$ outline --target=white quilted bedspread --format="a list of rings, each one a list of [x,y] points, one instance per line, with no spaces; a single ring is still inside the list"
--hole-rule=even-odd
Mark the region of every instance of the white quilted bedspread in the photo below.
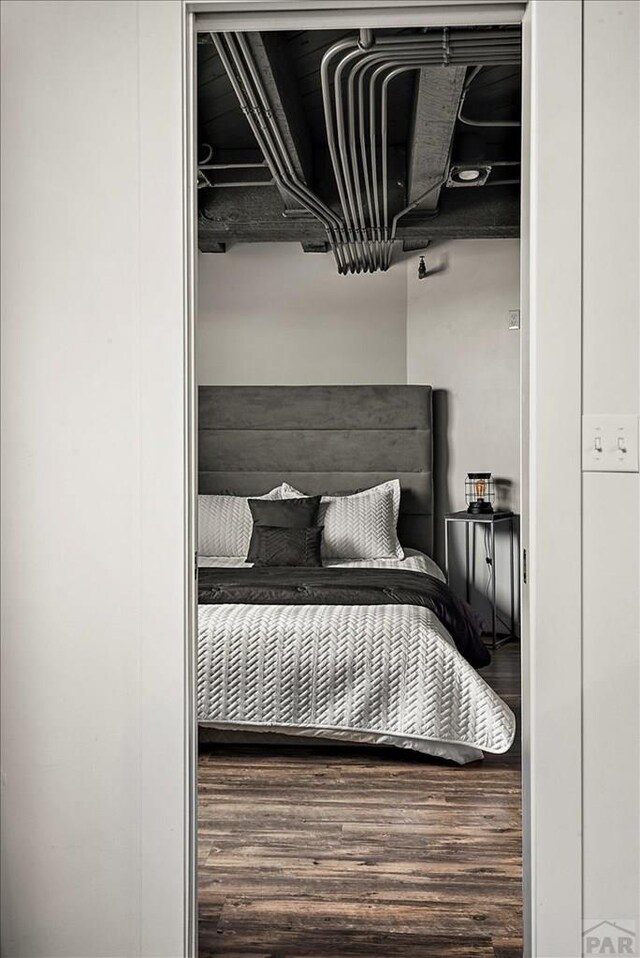
[[[515,733],[515,718],[508,707],[456,650],[451,639],[435,615],[426,608],[400,605],[374,606],[294,606],[233,604],[199,606],[198,721],[218,728],[273,731],[403,746],[463,762],[482,757],[477,750],[502,753],[510,747]]]

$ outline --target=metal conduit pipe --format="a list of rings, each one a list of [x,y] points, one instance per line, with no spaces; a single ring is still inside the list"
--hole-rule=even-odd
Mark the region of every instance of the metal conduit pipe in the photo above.
[[[350,142],[347,148],[344,119],[342,73],[351,60],[362,56],[362,50],[356,49],[342,58],[334,74],[335,115],[343,182],[351,204],[350,212],[357,225],[358,234],[366,248],[367,263],[364,267],[374,271],[379,265],[379,260],[376,254],[376,235],[367,227],[362,200],[362,194],[356,153],[354,149],[354,119],[352,114],[350,122]]]
[[[387,169],[388,147],[388,86],[395,77],[405,72],[420,70],[424,65],[423,58],[417,59],[413,56],[409,61],[395,60],[376,69],[371,77],[371,98],[375,103],[375,85],[378,78],[383,73],[384,69],[393,68],[384,78],[381,86],[380,109],[381,143],[383,206],[383,229],[388,232],[388,180]],[[374,139],[375,137],[375,112],[372,121]]]
[[[369,108],[369,124],[370,140],[369,147],[371,164],[368,160],[366,139],[364,135],[364,99],[362,95],[365,72],[368,65],[378,61],[368,57],[365,61],[361,61],[351,71],[348,83],[348,100],[350,143],[350,153],[357,187],[359,191],[359,170],[357,145],[355,139],[355,108],[353,90],[355,77],[359,73],[359,84],[360,140],[360,149],[369,215],[370,226],[372,230],[372,240],[374,260],[377,267],[382,268],[384,260],[383,242],[387,239],[382,230],[379,203],[379,187],[378,183],[376,141],[374,129],[375,125],[375,101],[370,99]]]
[[[329,148],[340,199],[349,233],[361,254],[363,248],[368,246],[368,233],[362,209],[361,191],[354,187],[348,165],[342,119],[342,99],[341,74],[348,62],[361,56],[361,47],[352,39],[346,39],[334,44],[324,55],[321,68],[322,89]],[[336,97],[335,115],[338,133],[337,144],[334,129],[334,114],[331,103],[329,88],[329,64],[339,52],[349,51],[336,69],[333,79]],[[434,52],[434,62],[441,63],[442,55],[437,40],[430,42]],[[403,42],[404,49],[411,37]],[[423,46],[424,38],[420,38],[419,44]],[[369,257],[368,264],[371,269],[371,261]]]
[[[360,153],[370,223],[368,230],[374,249],[378,253],[381,240],[379,213],[376,221],[374,205],[378,208],[377,166],[375,148],[375,132],[371,139],[370,149],[374,167],[372,174],[374,182],[371,184],[365,129],[365,118],[364,81],[367,68],[384,57],[377,55],[374,57],[368,57],[359,61],[351,70],[348,80],[348,111],[350,148],[356,188],[360,193],[360,172],[358,162],[358,152],[355,140],[355,120],[356,110],[354,100],[354,87],[356,75],[358,79],[358,126]],[[369,129],[375,114],[372,103],[370,103],[369,118]],[[380,69],[386,69],[387,63],[383,62]],[[377,222],[377,229],[372,225]],[[401,61],[393,61],[394,65]]]
[[[471,41],[488,44],[496,42],[515,41],[519,46],[521,42],[521,37],[519,29],[506,29],[493,33],[483,33],[478,31],[461,28],[435,28],[419,35],[375,37],[374,46],[378,48],[382,48],[402,44],[406,46],[419,44],[425,40],[435,43],[441,47],[446,46],[451,48],[453,44],[466,41]]]
[[[262,104],[265,118],[275,137],[276,141],[290,177],[299,184],[302,189],[309,194],[310,201],[317,207],[339,228],[343,225],[340,220],[332,210],[310,191],[306,185],[301,183],[297,178],[291,158],[278,126],[274,119],[262,82],[244,35],[236,32],[236,37],[242,50],[250,73]]]
[[[389,61],[385,59],[375,69],[369,79],[369,124],[372,190],[374,198],[374,205],[376,229],[378,239],[377,248],[379,255],[379,264],[381,268],[386,268],[383,263],[388,262],[387,245],[389,240],[388,227],[387,161],[386,130],[386,97],[382,108],[384,119],[385,138],[381,148],[382,164],[383,202],[383,213],[384,221],[381,222],[379,202],[379,193],[376,132],[376,83],[379,77],[389,68],[398,67],[393,73],[394,76],[406,69],[417,69],[424,64],[424,56],[418,60],[412,55],[410,65],[399,59]],[[364,70],[360,78],[364,80]],[[370,60],[368,66],[375,61]]]
[[[348,203],[344,211],[347,224],[352,231],[360,259],[364,261],[364,246],[362,234],[358,230],[358,212],[356,195],[348,168],[348,164],[343,117],[342,91],[341,75],[349,60],[362,56],[361,48],[357,45],[354,49],[344,56],[337,66],[333,79],[335,102],[335,114],[340,167],[342,171],[344,185]]]
[[[384,231],[387,238],[385,246],[385,258],[382,269],[388,269],[389,267],[399,219],[416,206],[431,193],[446,182],[447,177],[438,178],[435,182],[429,185],[417,198],[412,201],[394,216],[390,232],[388,226],[387,172],[386,168],[388,121],[387,98],[388,85],[397,76],[406,71],[421,69],[421,65],[410,64],[397,67],[385,76],[382,84],[381,99],[381,125],[383,168],[384,224]]]
[[[385,205],[385,232],[388,236],[386,247],[386,260],[383,268],[387,269],[390,264],[390,260],[397,232],[397,225],[400,219],[436,189],[441,187],[447,181],[447,176],[439,178],[425,189],[418,197],[411,201],[393,217],[390,233],[388,229],[388,205],[386,197],[386,163],[383,177],[384,175]],[[397,68],[385,77],[382,87],[381,102],[381,121],[383,158],[386,154],[387,148],[387,120],[388,116],[387,105],[387,89],[389,84],[398,74],[407,70],[421,69],[421,65],[412,64]]]
[[[382,238],[381,261],[380,265],[382,269],[388,269],[391,249],[388,225],[388,185],[387,112],[387,90],[389,82],[394,78],[404,72],[418,69],[423,65],[422,58],[419,62],[405,63],[401,60],[385,61],[375,68],[369,80],[370,130],[370,142],[372,161],[373,190],[376,198],[380,195],[377,172],[376,113],[375,109],[377,80],[385,71],[391,69],[383,81],[380,107],[381,117],[381,156],[383,205],[382,223],[380,223],[380,215],[378,203],[375,204],[376,220]]]
[[[315,210],[306,202],[307,198],[301,192],[293,182],[289,183],[287,177],[283,173],[282,163],[272,142],[270,142],[263,118],[253,99],[250,89],[242,87],[225,52],[221,39],[214,35],[214,42],[231,82],[242,109],[260,146],[274,178],[283,189],[315,215]],[[239,61],[237,52],[227,36],[227,42],[237,66]],[[336,253],[336,261],[339,268],[341,264]],[[242,77],[243,70],[239,70],[241,76],[246,82],[246,74]],[[331,236],[332,248],[335,244]]]
[[[367,151],[365,133],[365,112],[362,91],[362,71],[360,71],[359,81],[358,114],[358,127],[360,146],[360,154],[363,170],[369,218],[369,232],[371,251],[371,260],[375,265],[375,237],[373,231],[373,222],[374,218],[371,186],[369,178],[369,165],[367,157]],[[356,65],[349,75],[348,96],[348,104],[350,131],[350,142],[353,144],[351,148],[353,163],[357,172],[357,185],[359,189],[359,170],[357,160],[357,150],[355,146],[355,110],[353,90],[354,82],[359,64]]]
[[[388,86],[393,79],[407,72],[419,70],[421,65],[399,65],[392,69],[384,78],[381,89],[380,117],[381,127],[382,186],[383,194],[383,227],[386,232],[388,228],[388,143],[388,114],[387,110],[388,100]]]
[[[360,33],[359,44],[363,49],[367,49],[373,45],[374,41],[373,31],[370,29],[361,28]]]
[[[353,162],[355,142],[353,111],[350,115],[351,153],[351,165],[354,169],[356,182],[355,189],[351,176],[349,159],[346,155],[342,93],[342,72],[351,60],[361,56],[360,49],[356,48],[342,58],[334,74],[335,112],[338,136],[338,144],[342,168],[342,177],[349,202],[349,213],[352,221],[360,220],[360,229],[364,228],[361,196],[357,184],[359,177],[357,162]],[[431,41],[427,43],[423,42],[404,44],[400,48],[389,47],[387,53],[396,48],[406,56],[416,57],[419,51],[433,53],[433,62],[440,63],[442,55],[439,47]],[[377,53],[361,59],[359,66],[370,60],[385,60],[386,54]],[[351,108],[353,108],[353,80],[357,67],[352,72],[349,79],[349,99]],[[460,56],[476,55],[475,49],[468,54],[461,51]]]
[[[339,41],[332,45],[324,54],[321,63],[321,86],[329,149],[340,201],[346,220],[348,215],[348,204],[345,186],[342,178],[341,167],[338,157],[333,125],[333,113],[330,94],[329,79],[329,66],[334,57],[341,52],[358,48],[358,41],[353,38],[348,38]]]
[[[388,219],[385,212],[381,218],[380,207],[380,186],[378,178],[378,155],[376,131],[376,98],[375,94],[376,82],[379,76],[400,61],[389,61],[386,57],[380,62],[381,57],[377,57],[375,61],[371,61],[367,66],[374,62],[378,62],[378,66],[373,71],[371,76],[367,78],[369,87],[369,144],[371,164],[372,191],[374,198],[374,208],[376,228],[379,239],[379,247],[380,267],[383,268],[386,260],[386,244],[388,237],[385,231],[386,222],[382,221]],[[383,172],[383,181],[386,176],[387,164],[386,147],[380,150]],[[383,190],[383,205],[388,202],[387,191]],[[364,71],[360,76],[365,76]]]
[[[372,263],[367,250],[372,241],[365,221],[361,195],[359,171],[355,141],[355,123],[353,103],[353,83],[355,69],[350,76],[350,104],[351,110],[349,120],[350,142],[350,153],[346,151],[343,121],[341,76],[346,64],[360,56],[363,37],[357,46],[352,40],[340,41],[327,51],[323,60],[323,99],[327,108],[325,112],[330,150],[340,196],[348,226],[357,230],[356,238],[359,255],[364,249],[367,260],[364,268],[372,268]],[[428,53],[433,53],[435,62],[442,62],[443,54],[442,48],[445,35],[443,31],[441,40],[429,38],[429,43],[425,44],[426,37],[403,39],[399,45],[402,53],[416,52],[426,53],[425,46],[429,46]],[[336,94],[336,119],[338,126],[338,150],[336,150],[333,132],[333,121],[328,93],[328,69],[331,59],[341,51],[350,50],[340,63],[334,75],[334,83]],[[504,46],[504,40],[514,39],[514,52],[519,51],[519,37],[517,32],[490,39],[493,55],[510,53],[509,48]],[[365,183],[371,223],[374,217],[371,207],[371,189],[368,178],[366,151],[363,147],[364,116],[362,111],[360,115],[360,133],[363,164],[365,168]],[[463,37],[474,43],[473,51],[467,43],[465,52],[470,56],[485,54],[484,50],[477,49],[478,33],[468,33]],[[397,38],[388,38],[386,54],[398,48]],[[379,213],[376,228],[377,243],[373,240],[374,248],[379,249],[380,234]],[[447,38],[449,57],[452,53],[450,41],[455,41],[462,35],[458,33]],[[378,198],[376,186],[374,192],[376,206]],[[379,255],[375,255],[376,266],[380,263]],[[495,40],[503,47],[498,51]],[[361,60],[357,67],[363,65]]]
[[[198,164],[198,170],[212,170],[249,169],[266,168],[267,166],[266,162],[258,162],[254,163],[204,163]]]
[[[386,270],[389,268],[393,243],[393,239],[389,236],[388,209],[388,129],[387,94],[389,83],[398,76],[406,72],[420,69],[420,66],[406,64],[397,66],[384,76],[381,89],[380,115],[381,131],[381,153],[383,205],[383,229],[385,240],[385,248],[384,259],[382,268]],[[376,75],[379,71],[377,69],[372,76],[371,85],[375,88]]]
[[[380,264],[380,234],[376,231],[374,205],[377,200],[371,185],[365,130],[365,112],[364,105],[361,99],[359,103],[358,116],[358,127],[360,150],[360,157],[365,188],[369,221],[367,225],[362,202],[358,205],[363,229],[368,238],[371,252],[371,259],[376,269]],[[358,162],[358,149],[356,143],[355,127],[356,113],[354,98],[354,90],[355,78],[359,73],[362,78],[362,68],[370,61],[370,56],[366,56],[357,62],[350,70],[347,87],[347,111],[349,131],[349,156],[357,195],[361,197],[360,178],[360,168]]]
[[[361,55],[370,55],[374,54],[391,56],[400,55],[413,51],[418,53],[431,52],[444,66],[446,57],[461,57],[470,51],[483,56],[484,65],[489,65],[493,62],[491,56],[492,52],[505,52],[513,53],[516,58],[520,58],[521,45],[519,41],[508,39],[504,39],[499,42],[478,40],[462,40],[456,41],[445,51],[440,43],[423,36],[419,38],[407,38],[403,43],[398,39],[376,40],[372,48],[364,51],[359,48]]]
[[[354,119],[355,109],[353,90],[355,78],[358,73],[358,101],[360,149],[370,222],[377,265],[381,267],[383,259],[381,245],[384,239],[379,206],[379,187],[377,173],[377,155],[375,131],[375,95],[369,95],[369,125],[370,141],[369,146],[371,165],[368,160],[364,123],[365,108],[364,101],[364,80],[367,68],[381,59],[380,54],[359,62],[352,70],[348,82],[348,108],[350,135],[350,150],[356,178],[356,184],[359,188],[359,170],[357,156],[358,151],[355,139]],[[378,74],[388,68],[388,62],[382,62],[371,77],[374,84]],[[394,65],[401,61],[392,61]]]
[[[266,160],[275,182],[324,225],[339,273],[384,270],[389,267],[399,220],[447,180],[439,179],[394,216],[389,228],[387,170],[388,102],[387,93],[390,82],[401,73],[428,65],[477,65],[464,88],[459,113],[468,87],[484,64],[520,63],[520,36],[518,31],[506,30],[490,35],[467,30],[445,29],[418,36],[375,38],[371,30],[362,29],[358,38],[340,40],[326,51],[321,63],[321,83],[328,142],[343,218],[334,213],[296,174],[292,160],[274,117],[260,76],[245,38],[242,34],[211,35],[239,102]],[[376,83],[385,72],[381,93],[382,177],[383,210],[381,219],[376,134]],[[347,88],[348,137],[345,128],[343,75],[349,65]],[[332,76],[335,110],[330,90],[330,67],[334,58],[343,53]],[[365,187],[367,211],[364,206],[360,173],[361,163]],[[489,124],[477,123],[460,116],[461,121],[480,126]],[[357,106],[355,96],[356,78],[358,85]],[[369,67],[375,68],[369,77]],[[520,124],[490,124],[498,126]]]
[[[413,60],[415,69],[429,62],[442,63],[443,52],[437,41],[425,45],[424,38],[408,38],[399,45],[396,38],[389,38],[385,43],[387,48],[383,54],[377,52],[360,58],[349,74],[348,93],[349,152],[345,156],[344,123],[342,104],[341,75],[346,65],[358,57],[359,51],[354,49],[342,59],[334,74],[336,102],[335,112],[338,131],[338,143],[341,161],[338,165],[336,151],[331,151],[336,177],[343,185],[342,193],[347,195],[350,205],[348,212],[353,220],[358,220],[358,230],[365,243],[370,232],[365,221],[361,195],[360,178],[355,137],[355,113],[353,87],[356,75],[371,63],[385,59],[393,51]],[[371,199],[372,190],[369,182],[366,146],[364,140],[364,108],[362,95],[364,72],[360,72],[359,83],[359,121],[360,143],[370,223],[374,221]],[[488,59],[494,62],[498,60],[519,61],[519,37],[517,33],[512,36],[515,42],[511,45],[503,43],[508,37],[497,37],[500,47],[493,41]],[[459,58],[465,62],[477,58],[486,58],[489,51],[477,47],[478,34],[471,34],[468,39],[474,43],[463,44],[464,48],[449,54],[449,62],[454,58],[456,62]],[[377,184],[377,169],[373,170],[373,195],[376,212],[373,245],[377,253],[382,234],[380,225]],[[330,58],[342,49],[348,48],[348,44],[343,41],[327,51],[326,66]],[[377,167],[375,152],[375,134],[373,134],[371,150],[373,168]],[[332,137],[332,123],[327,125],[328,138]],[[325,68],[325,93],[328,72]],[[376,265],[380,264],[379,256],[375,255]],[[382,181],[386,187],[386,175]],[[370,95],[370,117],[372,107]],[[389,222],[385,216],[385,227]]]
[[[385,268],[388,268],[392,247],[396,237],[398,221],[414,208],[433,191],[446,183],[446,176],[432,184],[422,193],[394,216],[388,246],[388,260]],[[381,106],[381,125],[383,125],[382,141],[382,149],[386,152],[387,126],[387,88],[392,79],[401,72],[402,67],[393,71],[385,77],[382,87]],[[520,183],[518,179],[494,180],[491,185],[508,185]],[[494,165],[508,166],[519,165],[520,161],[497,161]],[[384,172],[384,185],[386,193],[386,177]],[[417,69],[407,66],[403,69]],[[385,203],[385,216],[386,214],[386,201]],[[479,67],[475,74],[479,72]]]
[[[393,216],[389,246],[389,258],[396,238],[397,226],[400,219],[407,213],[413,209],[432,192],[446,183],[446,176],[438,180],[430,186],[400,211]]]
[[[271,186],[277,184],[274,178],[269,180],[253,181],[220,181],[207,184],[204,184],[205,188],[207,185],[217,189],[224,188],[264,187]]]
[[[250,98],[253,114],[246,114],[254,133],[258,135],[252,120],[254,115],[267,138],[266,155],[271,157],[276,166],[278,182],[311,213],[323,223],[340,272],[347,272],[349,264],[345,257],[345,248],[341,232],[342,224],[338,217],[330,210],[304,185],[297,178],[286,149],[284,149],[284,160],[279,156],[276,144],[269,139],[270,127],[267,117],[263,115],[251,93],[251,89],[239,59],[237,52],[227,38],[236,63],[240,67],[241,75]],[[264,151],[266,146],[263,139],[262,146]]]
[[[342,58],[336,69],[333,80],[334,86],[336,127],[342,175],[349,203],[349,214],[354,227],[360,250],[363,243],[368,244],[361,191],[354,183],[351,173],[351,166],[355,160],[352,144],[349,151],[347,147],[344,118],[342,79],[342,73],[351,60],[362,56],[362,51],[358,47]]]
[[[270,130],[251,90],[246,73],[242,68],[238,52],[234,47],[230,37],[225,37],[244,86],[237,78],[231,63],[225,51],[221,38],[217,34],[212,34],[216,48],[234,89],[236,95],[277,184],[324,224],[339,272],[344,273],[350,267],[344,256],[345,247],[341,235],[341,222],[335,214],[311,193],[312,192],[294,176],[289,176],[277,149],[276,143],[270,137]]]
[[[349,149],[348,154],[351,160],[351,174],[353,178],[358,208],[359,225],[366,244],[367,266],[372,273],[376,267],[373,246],[373,235],[367,225],[364,209],[357,153],[355,128],[356,116],[354,105],[354,80],[357,64],[349,76],[347,106],[349,137]],[[371,194],[367,168],[364,176],[370,222],[372,222]],[[364,115],[360,112],[359,123],[361,141],[364,136]],[[366,153],[362,153],[363,166],[366,166]]]
[[[357,193],[359,190],[359,171],[354,133],[355,121],[354,116],[355,110],[353,94],[353,86],[356,74],[360,71],[358,82],[360,148],[363,164],[366,190],[371,223],[375,217],[371,205],[371,188],[369,182],[367,155],[364,133],[364,104],[363,99],[364,69],[371,63],[384,58],[380,56],[370,57],[361,59],[352,69],[349,78],[348,114],[350,137],[351,160]],[[380,264],[383,268],[389,263],[388,205],[387,198],[386,143],[383,148],[384,224],[382,232],[385,249],[384,262]],[[412,65],[405,64],[385,79],[384,88],[385,95],[388,84],[392,78],[407,69],[418,69],[425,64],[427,57],[424,53],[420,54],[412,49],[407,59],[412,61]],[[373,188],[377,206],[377,178],[375,146],[375,130],[371,129],[371,147],[374,184]],[[389,65],[404,64],[404,58],[384,63],[374,73],[371,82],[373,88],[378,75]],[[371,116],[375,117],[375,90],[370,89],[370,126],[372,124]],[[382,110],[383,126],[386,126],[386,96]],[[476,49],[465,51],[465,56],[476,55]],[[440,63],[440,54],[435,60]],[[377,224],[379,229],[379,213]]]
[[[389,62],[385,60],[376,67],[368,79],[369,89],[369,130],[371,165],[372,187],[374,199],[375,220],[381,243],[386,244],[388,237],[385,233],[381,219],[379,202],[380,192],[379,188],[377,154],[375,94],[376,82],[379,76],[389,68]],[[384,171],[382,176],[386,176],[387,161],[386,148],[380,152]],[[380,249],[380,266],[382,269],[386,258],[386,246],[382,245]],[[383,199],[385,203],[389,200],[385,191]]]
[[[395,66],[403,62],[398,60],[390,61],[385,60],[377,66],[369,80],[369,145],[371,164],[371,185],[369,181],[369,164],[367,158],[367,146],[362,124],[360,130],[360,148],[363,164],[363,169],[368,197],[373,193],[373,211],[370,204],[370,216],[371,222],[376,224],[376,248],[379,253],[380,261],[378,265],[382,265],[383,258],[380,244],[384,241],[383,227],[380,216],[379,199],[380,194],[377,171],[377,152],[375,118],[375,83],[379,75],[391,66]],[[371,56],[359,71],[358,84],[358,108],[361,115],[365,113],[364,100],[364,81],[368,67],[379,61],[382,57],[376,56],[375,61]],[[358,70],[354,69],[348,81],[353,79]],[[352,146],[354,158],[357,154],[355,143]],[[386,173],[386,156],[383,150],[385,171]]]
[[[420,65],[414,64],[396,68],[384,78],[382,85],[380,114],[381,118],[383,169],[382,175],[383,179],[384,211],[384,230],[386,236],[388,223],[387,218],[388,205],[387,198],[387,184],[388,180],[386,167],[388,114],[387,105],[387,92],[389,83],[399,74],[408,70],[420,69]],[[394,216],[390,233],[386,246],[387,252],[387,257],[384,270],[390,265],[390,258],[397,231],[397,226],[400,219],[414,208],[433,191],[446,183],[446,176],[432,184],[422,193]],[[517,180],[498,180],[491,185],[504,185],[517,182]],[[371,82],[375,83],[375,72]],[[509,162],[504,165],[511,165]]]
[[[296,194],[299,198],[303,194],[308,202],[307,208],[321,219],[331,238],[332,232],[337,229],[339,231],[342,225],[338,217],[302,183],[297,179],[293,164],[278,128],[273,120],[270,107],[259,76],[244,37],[240,36],[240,45],[261,101],[265,123],[273,132],[276,144],[282,158],[289,181],[296,183]]]
[[[489,128],[509,128],[507,127],[517,128],[521,126],[520,121],[475,121],[463,116],[463,111],[465,99],[473,81],[483,68],[484,64],[476,66],[464,86],[461,96],[457,115],[457,119],[464,124],[472,127]]]
[[[296,185],[297,189],[303,192],[309,202],[320,214],[325,216],[333,224],[334,228],[342,229],[342,222],[330,208],[325,204],[304,184],[298,179],[290,156],[279,129],[273,118],[272,112],[263,85],[244,35],[236,33],[237,38],[263,109],[263,117],[269,130],[273,133],[277,147],[276,154],[279,152],[290,180]],[[245,84],[250,91],[249,84]],[[242,78],[247,81],[246,75]],[[235,62],[239,65],[237,58]],[[260,118],[259,106],[258,114]]]

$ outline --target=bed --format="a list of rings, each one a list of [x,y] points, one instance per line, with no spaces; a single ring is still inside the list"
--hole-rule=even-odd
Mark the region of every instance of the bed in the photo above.
[[[399,550],[391,555],[368,545],[364,556],[327,552],[332,536],[325,520],[321,569],[253,568],[240,545],[250,531],[229,514],[215,520],[227,528],[221,540],[216,527],[208,538],[201,529],[199,549],[198,722],[214,740],[302,741],[363,743],[408,748],[462,764],[482,758],[484,752],[505,752],[516,733],[514,715],[476,671],[489,657],[476,641],[471,613],[448,589],[441,571],[432,560],[433,512],[431,388],[420,386],[202,387],[199,394],[199,489],[201,504],[228,502],[234,510],[242,497],[284,498],[323,495],[322,503],[372,505],[374,490],[392,491]]]

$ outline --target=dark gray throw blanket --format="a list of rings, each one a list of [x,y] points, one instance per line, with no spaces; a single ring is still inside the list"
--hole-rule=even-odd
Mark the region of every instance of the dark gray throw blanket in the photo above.
[[[419,572],[373,568],[290,568],[272,567],[230,568],[208,567],[199,569],[198,603],[208,605],[232,604],[271,605],[405,605],[422,606],[432,611],[451,635],[460,654],[475,668],[483,667],[492,660],[481,639],[479,626],[475,612],[438,578]]]

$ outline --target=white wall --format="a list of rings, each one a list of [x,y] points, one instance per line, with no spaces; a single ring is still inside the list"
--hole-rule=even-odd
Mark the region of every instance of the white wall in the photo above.
[[[182,577],[183,395],[181,291],[179,287],[179,41],[178,4],[147,2],[21,2],[3,5],[2,53],[3,245],[3,691],[3,953],[8,956],[179,955],[183,904],[182,701],[182,599],[175,596]],[[567,845],[584,848],[584,916],[633,918],[638,903],[638,751],[638,476],[586,475],[584,481],[584,775],[582,795],[573,802],[573,778],[581,757],[562,755],[562,730],[573,723],[576,677],[564,671],[561,594],[567,578],[556,585],[557,602],[539,603],[552,589],[537,587],[533,757],[536,762],[534,911],[540,955],[576,955],[574,925],[580,901],[565,904],[578,854],[567,860]],[[584,411],[635,411],[638,407],[637,201],[631,176],[601,178],[612,155],[624,158],[625,172],[637,170],[637,4],[590,0],[585,5],[585,202]],[[567,49],[554,48],[558,4],[537,4],[549,30],[540,35],[542,104],[556,101]],[[566,290],[558,305],[552,273],[556,250],[535,246],[544,269],[543,307],[561,324]],[[560,135],[549,113],[534,172],[553,171]],[[548,242],[558,224],[561,189],[572,189],[556,174],[557,191],[536,220]],[[548,560],[554,547],[549,520],[539,514],[532,544]],[[163,202],[150,212],[153,188],[140,185],[137,170],[142,159],[164,189]],[[536,480],[553,469],[544,459],[535,463]],[[131,39],[137,32],[146,54],[140,60]],[[545,500],[552,507],[554,488],[544,488]],[[554,537],[564,555],[561,530]],[[154,609],[152,629],[144,617]]]
[[[583,822],[584,919],[635,919],[640,937],[640,717],[638,709],[640,698],[640,484],[638,474],[585,473],[583,477]],[[583,413],[638,413],[640,409],[640,298],[638,285],[640,200],[640,5],[616,0],[587,0],[584,9],[584,198]],[[620,163],[620,175],[610,177],[604,190],[601,172],[613,162]]]
[[[2,805],[2,954],[7,957],[176,956],[183,953],[184,894],[184,750],[185,488],[181,162],[181,8],[177,2],[7,2],[2,9]]]
[[[283,384],[402,383],[406,382],[406,288],[403,268],[397,266],[385,274],[339,276],[332,255],[304,253],[298,243],[237,245],[224,254],[201,254],[199,260],[198,346],[197,353],[198,381],[202,384]]]
[[[468,471],[488,471],[504,481],[502,503],[517,512],[519,505],[519,331],[508,329],[508,310],[519,308],[519,240],[455,240],[427,250],[426,263],[433,274],[422,280],[417,279],[418,256],[410,258],[407,265],[407,382],[432,384],[434,390],[436,496],[438,515],[465,508],[464,481]],[[436,553],[442,555],[442,521],[436,526]]]
[[[409,383],[429,383],[434,387],[435,529],[435,559],[444,566],[444,514],[465,508],[465,475],[470,471],[489,471],[498,479],[499,505],[519,513],[519,331],[508,329],[508,310],[519,308],[519,241],[504,239],[450,241],[428,249],[425,257],[431,274],[421,281],[417,276],[419,256],[411,256],[407,263],[407,374]],[[505,524],[497,527],[495,572],[497,603],[502,622],[497,624],[499,633],[510,627],[511,579],[509,527]],[[480,529],[476,531],[475,581],[471,591],[472,602],[490,626],[489,607],[486,596],[490,594],[485,546]],[[463,588],[464,558],[464,530],[460,525],[450,527],[449,575],[453,586]],[[517,575],[517,533],[514,542],[514,579]]]

